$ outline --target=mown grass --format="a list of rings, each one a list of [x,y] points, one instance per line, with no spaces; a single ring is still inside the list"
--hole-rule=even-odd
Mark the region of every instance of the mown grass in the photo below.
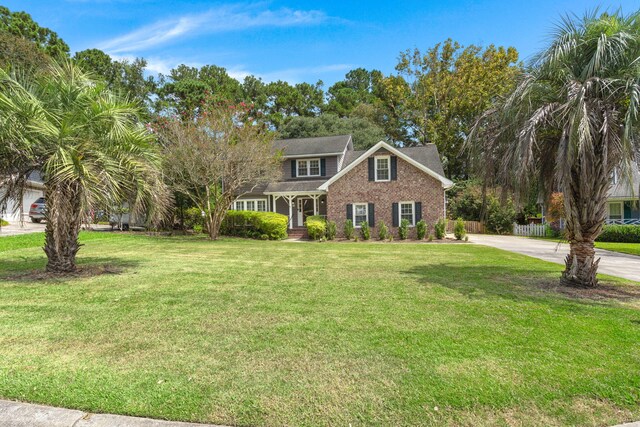
[[[167,238],[105,233],[82,233],[81,265],[114,267],[118,273],[88,277],[36,280],[26,273],[45,266],[40,234],[0,239],[0,397],[81,409],[189,421],[242,425],[603,425],[640,418],[640,302],[632,297],[593,300],[569,297],[554,288],[560,271],[557,265],[486,247],[462,244],[409,244],[301,243],[230,240],[211,242],[198,238]],[[605,277],[603,281],[637,290],[637,285]]]
[[[595,242],[595,247],[601,249],[617,252],[640,256],[640,243],[629,243],[607,242]],[[539,240],[549,240],[557,242],[567,243],[566,240],[557,238],[549,237],[531,237]]]

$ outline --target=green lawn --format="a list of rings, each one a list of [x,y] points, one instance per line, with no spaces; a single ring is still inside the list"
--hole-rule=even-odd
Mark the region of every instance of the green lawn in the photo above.
[[[602,249],[612,251],[625,253],[635,255],[640,255],[640,243],[622,243],[600,242],[596,242],[596,247]]]
[[[596,248],[603,249],[611,251],[625,253],[640,256],[640,243],[625,243],[603,242],[595,242]],[[550,240],[558,242],[559,241],[566,243],[566,240],[557,238],[547,237],[533,237],[531,238],[542,240]]]
[[[0,238],[0,397],[86,410],[232,425],[599,425],[640,419],[640,305],[637,285],[604,277],[603,281],[616,285],[600,299],[575,298],[554,288],[561,266],[473,244],[420,244],[302,243],[231,240],[211,242],[198,238],[166,238],[104,233],[85,233],[79,259],[83,265],[112,266],[110,274],[61,280],[35,278],[29,271],[45,267],[41,235]]]

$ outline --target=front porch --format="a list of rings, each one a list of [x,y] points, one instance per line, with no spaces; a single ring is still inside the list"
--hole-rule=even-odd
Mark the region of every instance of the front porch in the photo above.
[[[326,216],[326,193],[321,191],[313,191],[309,192],[290,192],[264,193],[271,198],[270,203],[272,211],[288,216],[289,220],[288,229],[295,229],[304,228],[306,217],[315,215]]]

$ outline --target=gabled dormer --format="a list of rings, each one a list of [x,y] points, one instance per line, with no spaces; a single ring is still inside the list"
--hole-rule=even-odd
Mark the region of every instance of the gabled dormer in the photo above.
[[[354,149],[350,134],[325,137],[291,139],[275,141],[275,147],[283,153],[283,179],[300,181],[307,180],[325,180],[337,174],[343,165],[346,154]]]

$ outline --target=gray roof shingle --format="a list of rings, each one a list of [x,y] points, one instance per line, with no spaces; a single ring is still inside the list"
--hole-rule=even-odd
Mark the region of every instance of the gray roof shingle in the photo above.
[[[279,140],[274,141],[275,148],[283,151],[284,155],[290,157],[299,156],[318,155],[334,153],[342,153],[347,145],[352,149],[351,135],[339,135],[337,136],[332,136],[308,138],[302,138]]]
[[[308,181],[285,181],[275,182],[269,183],[264,191],[265,193],[282,192],[299,192],[308,191],[310,192],[318,190],[318,187],[323,184],[327,180],[312,180]]]

